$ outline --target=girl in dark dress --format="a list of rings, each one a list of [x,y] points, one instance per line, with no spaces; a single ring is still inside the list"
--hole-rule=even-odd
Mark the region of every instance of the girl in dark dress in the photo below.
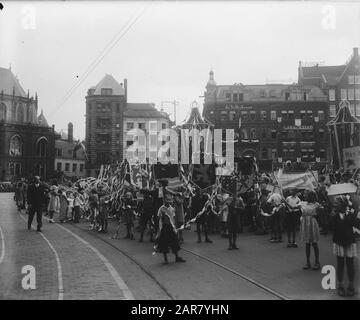
[[[176,256],[175,262],[185,262],[185,260],[178,256],[178,252],[181,248],[180,247],[176,229],[175,227],[174,218],[175,214],[174,209],[172,206],[173,198],[171,194],[166,194],[164,200],[164,205],[160,207],[158,212],[159,224],[159,229],[158,236],[155,243],[155,247],[157,251],[163,253],[164,257],[164,264],[168,264],[168,260],[167,255],[171,249],[172,253]]]
[[[355,211],[350,207],[352,205],[347,196],[342,195],[337,197],[336,198],[334,204],[334,213],[331,218],[331,226],[333,233],[333,252],[337,258],[337,267],[338,293],[341,296],[354,296],[355,292],[354,285],[355,272],[354,263],[354,258],[357,254],[356,244],[353,229],[353,227],[360,228],[360,212],[356,215]],[[346,264],[347,272],[349,284],[346,292],[345,292],[343,283],[344,269],[345,262]]]

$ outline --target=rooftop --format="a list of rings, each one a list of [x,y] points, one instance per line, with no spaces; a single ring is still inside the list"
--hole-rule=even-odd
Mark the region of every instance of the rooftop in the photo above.
[[[4,94],[9,95],[13,95],[13,90],[15,90],[15,96],[25,97],[27,96],[25,92],[21,86],[16,76],[12,73],[11,69],[4,68],[0,67],[0,93],[2,90]]]
[[[107,73],[97,85],[90,88],[91,89],[95,89],[93,95],[102,95],[102,89],[112,89],[112,91],[111,95],[125,95],[125,90],[122,85],[119,84],[112,75],[108,74]]]

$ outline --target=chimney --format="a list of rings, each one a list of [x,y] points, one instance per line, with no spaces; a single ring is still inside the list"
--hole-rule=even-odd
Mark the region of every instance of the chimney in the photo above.
[[[356,47],[354,48],[353,49],[353,54],[354,56],[358,56],[358,48]]]
[[[127,101],[127,80],[125,77],[124,82],[125,96],[125,104]]]
[[[68,125],[68,140],[69,142],[73,142],[73,124],[70,122]]]

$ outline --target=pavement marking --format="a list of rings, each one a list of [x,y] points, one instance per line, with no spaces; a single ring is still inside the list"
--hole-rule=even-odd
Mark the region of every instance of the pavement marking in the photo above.
[[[0,258],[0,265],[3,261],[5,256],[5,239],[3,231],[0,225],[0,235],[2,246],[1,246],[2,248]]]
[[[104,264],[108,270],[115,281],[117,285],[123,293],[125,297],[126,300],[133,300],[135,299],[132,293],[122,278],[118,273],[111,263],[110,263],[106,257],[102,255],[99,251],[88,242],[84,239],[68,229],[62,226],[63,225],[55,224],[60,228],[61,228],[73,236],[92,250],[99,258]]]
[[[39,232],[40,234],[47,243],[53,252],[55,256],[57,265],[58,273],[58,291],[59,295],[58,296],[58,300],[63,300],[64,298],[63,275],[62,277],[62,268],[59,256],[56,250],[48,239],[44,236],[42,232]],[[27,223],[27,221],[25,217],[20,213],[20,217]],[[32,224],[33,229],[35,229],[33,225]]]

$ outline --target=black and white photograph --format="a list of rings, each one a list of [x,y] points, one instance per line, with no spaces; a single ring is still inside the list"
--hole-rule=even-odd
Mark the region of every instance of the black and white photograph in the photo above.
[[[360,300],[360,1],[177,1],[173,0],[123,1],[0,1],[0,300],[115,300],[127,303],[121,315],[128,319],[171,318],[193,319],[199,316],[234,319],[232,300]]]

